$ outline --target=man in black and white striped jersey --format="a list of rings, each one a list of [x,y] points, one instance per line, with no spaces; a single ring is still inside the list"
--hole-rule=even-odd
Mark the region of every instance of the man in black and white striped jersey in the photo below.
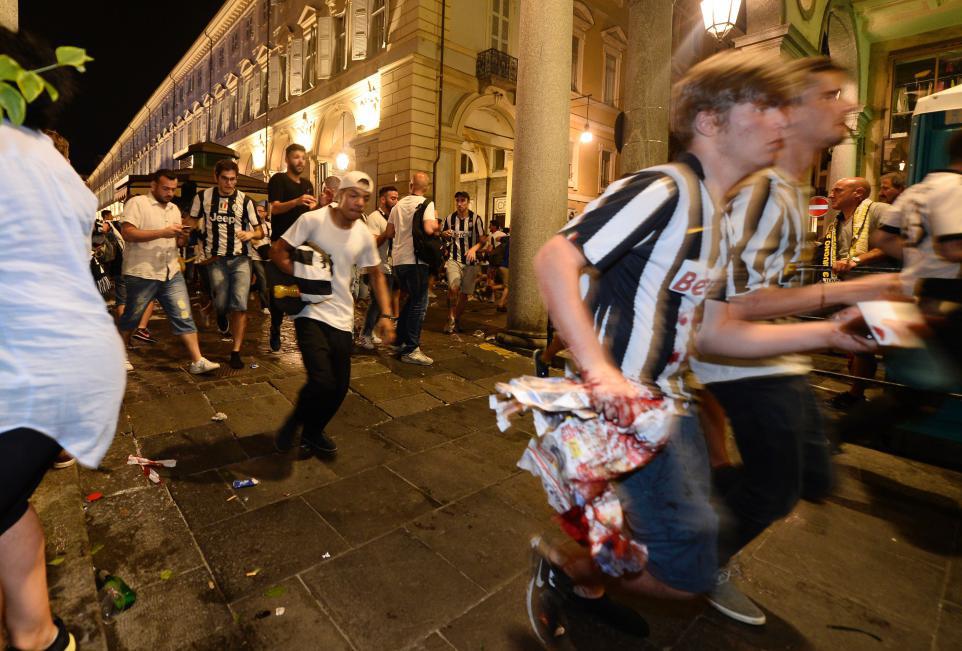
[[[215,167],[216,186],[207,189],[195,196],[190,213],[191,217],[199,220],[198,227],[202,235],[205,257],[214,259],[208,266],[215,310],[219,319],[229,313],[230,325],[233,341],[230,364],[233,369],[241,369],[244,365],[239,354],[246,328],[247,306],[251,284],[250,241],[264,237],[253,200],[243,192],[236,189],[239,167],[233,160],[225,159],[218,162]]]
[[[481,218],[469,209],[470,198],[467,192],[459,191],[455,193],[456,210],[445,219],[441,234],[449,243],[449,259],[444,263],[449,291],[449,321],[443,330],[447,334],[461,331],[460,319],[465,309],[469,297],[474,291],[479,269],[477,262],[477,252],[486,239]]]
[[[778,63],[727,50],[692,67],[673,89],[672,131],[687,150],[675,163],[648,168],[615,182],[539,251],[533,264],[554,326],[565,339],[590,389],[595,407],[613,422],[627,427],[645,407],[640,393],[626,378],[641,382],[666,399],[675,411],[668,443],[647,465],[623,477],[615,486],[628,531],[647,548],[648,564],[643,573],[619,578],[620,588],[649,596],[684,599],[713,589],[717,567],[717,518],[709,503],[709,465],[685,372],[694,326],[703,302],[721,290],[726,252],[721,214],[729,189],[744,177],[773,163],[787,122],[783,110],[794,93],[791,82]],[[648,627],[632,612],[605,600],[605,583],[590,555],[572,556],[539,541],[528,595],[532,626],[546,644],[553,641],[569,607],[590,613],[617,627],[642,635]],[[716,353],[752,357],[830,345],[866,351],[872,344],[844,333],[841,321],[823,324],[777,325],[743,323],[742,327],[710,341]],[[579,280],[589,264],[599,272],[590,305],[584,302]]]

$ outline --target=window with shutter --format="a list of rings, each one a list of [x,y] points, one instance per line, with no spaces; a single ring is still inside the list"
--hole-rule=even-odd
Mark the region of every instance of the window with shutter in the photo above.
[[[368,41],[368,0],[355,0],[352,4],[352,37],[351,60],[363,60],[367,57]]]
[[[302,83],[303,75],[303,39],[297,38],[291,41],[288,52],[289,87],[291,96],[301,95],[303,87]]]
[[[387,0],[370,0],[369,27],[369,54],[381,51],[386,48],[387,40],[387,8],[388,4]]]
[[[262,94],[261,85],[262,87],[262,73],[260,69],[256,69],[252,74],[249,89],[250,95],[251,117],[254,118],[261,114],[262,110],[261,102]]]
[[[268,71],[268,108],[275,108],[280,104],[281,94],[281,58],[279,53],[272,53],[269,58]]]
[[[317,55],[316,59],[317,79],[328,79],[332,76],[333,68],[333,17],[317,17]]]
[[[346,11],[333,18],[334,41],[332,73],[340,72],[346,69]]]

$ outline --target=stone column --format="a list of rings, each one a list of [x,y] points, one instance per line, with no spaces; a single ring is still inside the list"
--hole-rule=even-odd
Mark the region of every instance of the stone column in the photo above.
[[[863,128],[868,119],[862,107],[860,107],[847,116],[846,123],[851,131],[851,135],[847,136],[844,140],[832,148],[832,158],[828,176],[826,189],[830,190],[834,183],[841,178],[847,178],[859,175],[858,168],[859,159],[858,150],[862,138]]]
[[[505,343],[524,346],[543,345],[546,336],[547,314],[539,293],[532,263],[535,253],[564,223],[567,207],[568,162],[567,157],[570,111],[570,74],[573,19],[573,0],[522,0],[520,9],[519,58],[516,135],[511,186],[511,211],[512,215],[508,328],[499,338]]]
[[[0,25],[14,31],[18,31],[18,0],[0,0]]]
[[[669,126],[668,112],[670,100],[672,44],[672,0],[629,0],[628,46],[625,52],[626,64],[625,101],[626,135],[621,167],[624,173],[667,162]]]

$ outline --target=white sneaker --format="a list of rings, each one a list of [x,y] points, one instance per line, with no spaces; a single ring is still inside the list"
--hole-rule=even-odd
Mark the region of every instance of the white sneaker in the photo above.
[[[191,363],[189,367],[189,372],[196,375],[210,372],[220,368],[220,363],[211,362],[202,356],[198,361]]]
[[[125,360],[124,364],[125,366],[125,370],[129,372],[134,370],[134,368],[132,364],[129,360],[130,359],[125,356]]]
[[[706,596],[709,603],[717,610],[723,614],[735,620],[749,625],[760,626],[766,623],[766,615],[759,607],[739,590],[731,580],[732,570],[727,567],[719,570],[716,575],[716,587]]]
[[[270,315],[270,311],[268,308],[264,307],[263,309],[262,307],[262,314],[266,315]]]
[[[369,351],[375,349],[375,344],[370,336],[362,335],[358,339],[358,345],[362,348]]]
[[[373,344],[378,345],[382,344],[383,340],[375,334],[372,334],[370,338],[373,343]]]
[[[409,353],[401,356],[400,361],[411,364],[428,366],[432,365],[434,360],[422,353],[419,347]]]

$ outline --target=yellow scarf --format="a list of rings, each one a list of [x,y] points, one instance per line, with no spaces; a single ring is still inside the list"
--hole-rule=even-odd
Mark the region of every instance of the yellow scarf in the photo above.
[[[827,230],[823,253],[822,265],[829,268],[837,259],[848,259],[866,253],[869,249],[868,244],[869,230],[867,226],[869,209],[873,202],[868,198],[859,204],[853,216],[853,236],[847,254],[843,258],[839,258],[837,248],[838,224],[834,225]],[[833,274],[831,269],[825,269],[822,273],[823,282],[833,280]]]

